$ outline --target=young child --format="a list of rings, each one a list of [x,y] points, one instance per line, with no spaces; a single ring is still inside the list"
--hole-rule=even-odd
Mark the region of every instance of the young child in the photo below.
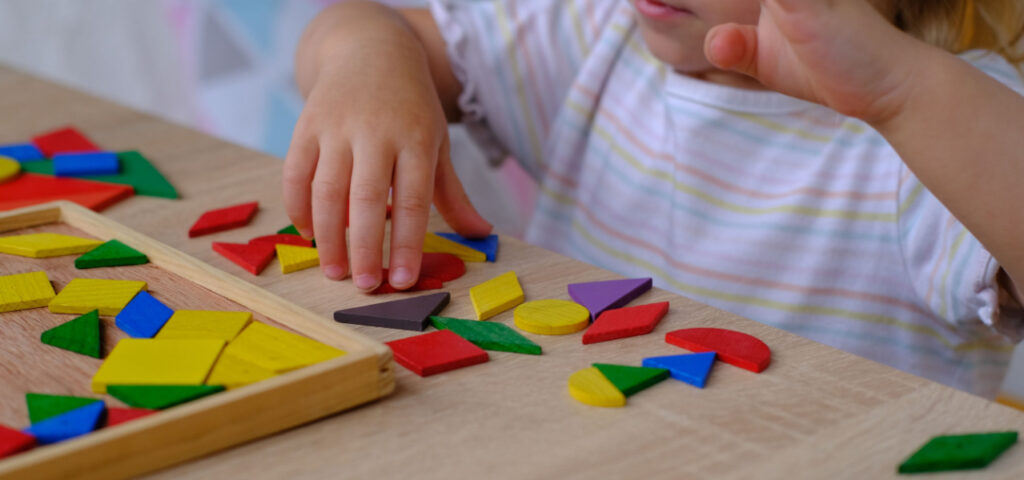
[[[487,234],[491,227],[471,208],[449,161],[445,121],[463,121],[485,143],[509,151],[540,183],[540,193],[527,235],[528,241],[629,276],[653,276],[657,285],[712,305],[980,395],[994,396],[1006,372],[1013,345],[1024,333],[1016,280],[1024,283],[1024,214],[1017,182],[1024,177],[1024,100],[1015,54],[1024,26],[1018,0],[435,0],[428,10],[394,10],[373,3],[347,2],[324,11],[308,28],[297,55],[296,79],[308,98],[286,161],[284,183],[287,212],[304,236],[317,235],[324,273],[334,280],[351,274],[357,287],[369,290],[379,284],[387,198],[393,186],[390,283],[407,288],[418,275],[420,252],[431,200],[455,231],[467,236]]]

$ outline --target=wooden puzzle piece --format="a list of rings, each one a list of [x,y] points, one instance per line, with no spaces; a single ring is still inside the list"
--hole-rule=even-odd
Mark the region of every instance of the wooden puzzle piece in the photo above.
[[[94,310],[72,320],[45,331],[41,335],[41,343],[95,358],[101,358],[101,324],[98,311]]]
[[[606,310],[618,308],[624,306],[652,288],[652,278],[633,278],[614,280],[582,283],[568,284],[568,292],[572,300],[582,305],[588,309],[592,319],[596,319],[600,314]]]
[[[209,385],[220,385],[227,389],[237,388],[275,376],[276,373],[232,354],[230,351],[225,351],[217,361],[205,383]]]
[[[30,143],[23,143],[21,144],[9,144],[0,146],[0,156],[11,158],[19,162],[29,162],[46,159],[42,152],[34,145]]]
[[[32,449],[36,444],[36,439],[31,435],[0,424],[0,460],[13,455]]]
[[[596,367],[591,367],[573,373],[568,380],[568,388],[571,396],[582,403],[593,406],[604,407],[622,407],[626,405],[626,398]]]
[[[63,153],[55,155],[52,159],[54,174],[59,177],[78,177],[92,175],[117,174],[120,170],[120,163],[115,152],[82,152],[80,153]]]
[[[717,328],[690,328],[668,332],[665,339],[667,343],[681,347],[694,352],[702,352],[713,351],[717,353],[720,360],[726,363],[757,373],[761,372],[769,366],[771,359],[771,352],[768,346],[760,340],[748,334],[732,330]]]
[[[668,369],[672,378],[703,389],[716,356],[715,352],[705,352],[670,356],[651,357],[643,359],[642,366],[650,368],[657,368]]]
[[[248,244],[263,244],[267,243],[274,245],[282,244],[303,247],[312,247],[314,246],[312,241],[303,239],[299,236],[290,234],[277,234],[258,237],[249,240]]]
[[[447,282],[455,280],[463,276],[466,272],[465,262],[461,259],[454,255],[445,253],[423,253],[421,263],[420,276],[434,278],[442,282]]]
[[[225,348],[225,353],[232,355],[270,371],[277,373],[282,373],[335,358],[345,354],[344,351],[288,331],[259,322],[253,321]]]
[[[669,307],[669,302],[659,302],[651,304],[607,310],[602,313],[586,331],[582,339],[582,344],[590,344],[651,333],[667,312]]]
[[[387,269],[382,269],[382,283],[369,294],[373,295],[404,292],[412,292],[434,290],[443,288],[443,282],[435,278],[421,275],[413,286],[403,290],[399,290],[391,286],[387,279],[389,274]]]
[[[26,405],[29,413],[30,423],[37,423],[96,402],[101,402],[101,400],[94,398],[60,395],[55,395],[35,393],[28,393],[25,395]]]
[[[139,195],[173,199],[179,198],[178,193],[173,186],[146,158],[136,151],[117,152],[117,158],[120,164],[120,172],[115,174],[99,175],[89,175],[85,177],[96,182],[121,185],[131,188]],[[55,175],[53,162],[30,162],[23,165],[23,170],[42,175]]]
[[[510,271],[470,288],[469,292],[471,301],[478,320],[485,320],[523,303],[525,297],[515,272]]]
[[[472,343],[449,330],[441,330],[385,343],[393,350],[395,361],[419,376],[424,377],[486,362],[490,359],[487,352]]]
[[[576,303],[564,300],[554,299],[544,299],[525,303],[516,308],[514,312],[514,323],[520,329],[532,333],[546,335],[564,335],[574,333],[585,329],[589,324],[589,313],[586,308]]]
[[[224,390],[223,386],[201,385],[109,385],[107,393],[131,407],[155,410],[161,410],[195,400]]]
[[[0,184],[13,179],[21,172],[21,166],[19,162],[11,158],[0,156]]]
[[[225,345],[224,340],[206,339],[177,339],[167,340],[126,338],[119,341],[91,380],[91,389],[97,393],[106,393],[108,385],[202,385]]]
[[[204,338],[231,341],[247,326],[252,319],[252,314],[248,312],[190,310],[179,310],[174,313],[154,338],[161,339],[199,339]]]
[[[598,363],[594,363],[593,367],[597,368],[622,394],[628,397],[652,386],[670,377],[669,370],[662,368],[652,368]]]
[[[134,191],[132,187],[71,178],[50,177],[28,173],[23,173],[13,179],[0,185],[0,211],[8,210],[58,200],[67,200],[96,211],[100,211],[133,195]],[[23,170],[27,170],[24,166],[47,162],[29,162],[22,165]]]
[[[40,134],[32,138],[32,143],[47,157],[54,157],[57,153],[78,152],[89,152],[101,150],[93,142],[75,128],[69,126]]]
[[[977,469],[985,468],[1007,449],[1017,442],[1019,432],[1013,431],[939,436],[933,438],[898,466],[898,473],[917,473]]]
[[[157,410],[137,408],[109,407],[107,409],[106,422],[105,427],[111,427],[137,419],[157,412]]]
[[[54,313],[85,314],[93,310],[98,310],[100,315],[112,316],[118,314],[138,293],[146,288],[146,281],[123,280],[91,279],[77,278],[70,281],[49,303],[49,310]]]
[[[275,256],[275,247],[269,243],[253,244],[241,244],[218,242],[213,242],[212,245],[213,250],[242,268],[254,275],[259,275],[266,267]]]
[[[256,213],[258,209],[258,202],[250,202],[208,211],[202,214],[189,230],[188,234],[190,238],[228,230],[245,226],[249,224]]]
[[[537,355],[543,354],[541,347],[504,324],[495,322],[485,322],[444,317],[432,316],[431,319],[434,326],[440,330],[448,329],[478,346],[486,350],[499,351]]]
[[[450,295],[447,291],[415,297],[390,301],[336,311],[334,315],[335,322],[406,330],[421,331],[425,330],[430,321],[429,317],[440,312],[450,302]]]
[[[29,234],[0,237],[0,253],[9,254],[32,258],[44,258],[85,253],[103,243],[97,240],[54,233],[35,233]]]
[[[455,233],[436,232],[437,235],[460,244],[481,252],[485,254],[487,262],[495,262],[499,241],[498,236],[494,234],[489,235],[483,238],[477,239],[472,239],[463,237]]]
[[[115,322],[118,327],[132,338],[153,338],[175,312],[147,292],[143,291],[137,294],[116,316]]]
[[[286,274],[314,267],[319,266],[320,262],[317,248],[290,245],[286,244],[276,244],[276,252],[280,265],[282,274]]]
[[[424,239],[423,248],[423,252],[432,253],[447,253],[452,254],[467,262],[485,262],[487,258],[486,254],[482,252],[463,245],[432,233],[427,232]]]
[[[45,272],[31,272],[27,273],[0,276],[0,312],[5,312],[44,307],[56,296],[55,292]]]
[[[278,234],[284,234],[298,236],[301,238],[301,234],[300,234],[297,229],[293,224],[288,226],[281,229],[276,232]],[[311,246],[316,247],[316,243],[315,239],[310,239]]]
[[[148,257],[134,249],[115,239],[112,239],[87,252],[74,260],[75,268],[82,269],[137,265],[148,263]]]
[[[90,433],[98,427],[106,405],[101,400],[87,405],[33,424],[23,431],[36,438],[37,443],[41,445],[51,444],[66,440]]]

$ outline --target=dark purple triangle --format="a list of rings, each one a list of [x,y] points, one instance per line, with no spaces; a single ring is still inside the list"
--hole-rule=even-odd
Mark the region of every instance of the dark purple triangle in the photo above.
[[[417,331],[423,331],[430,323],[430,316],[438,314],[449,303],[450,297],[448,291],[411,298],[391,301],[336,311],[333,318],[338,322],[343,323],[399,329]]]
[[[604,311],[624,306],[647,291],[652,287],[652,278],[637,278],[594,282],[568,284],[568,293],[573,300],[588,309],[591,314],[592,321]]]

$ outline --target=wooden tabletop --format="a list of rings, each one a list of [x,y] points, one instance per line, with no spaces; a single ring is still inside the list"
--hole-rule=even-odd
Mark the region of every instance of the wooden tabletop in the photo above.
[[[671,301],[670,312],[653,334],[594,345],[581,345],[581,334],[551,337],[525,334],[544,348],[542,357],[491,351],[488,363],[422,379],[399,366],[398,387],[390,397],[296,429],[156,473],[153,478],[596,478],[893,478],[897,465],[930,437],[941,434],[1024,429],[1024,413],[657,289],[634,302]],[[402,296],[371,297],[358,293],[349,281],[331,282],[312,269],[284,276],[272,267],[256,278],[211,251],[211,241],[244,241],[288,225],[279,192],[282,161],[102,100],[0,67],[0,143],[24,141],[36,132],[74,124],[104,148],[137,149],[153,161],[183,195],[179,201],[136,196],[104,211],[111,218],[327,317],[336,310]],[[603,409],[580,404],[567,394],[567,377],[595,362],[638,365],[643,357],[686,353],[662,341],[666,331],[697,326],[715,326],[747,332],[765,341],[774,352],[771,367],[757,375],[719,362],[703,391],[672,379],[630,398],[626,408]],[[446,285],[453,298],[443,315],[472,318],[468,287],[510,270],[517,271],[527,299],[567,298],[566,284],[615,278],[614,274],[503,236],[497,264],[469,264],[467,275]],[[187,227],[206,209],[259,200],[261,211],[247,228],[191,239]],[[1024,468],[1024,446],[1016,445],[985,471],[967,473],[968,478],[1019,478]],[[369,327],[355,328],[380,342],[409,336],[415,333]],[[490,320],[512,324],[511,310]],[[430,228],[445,229],[436,217]]]

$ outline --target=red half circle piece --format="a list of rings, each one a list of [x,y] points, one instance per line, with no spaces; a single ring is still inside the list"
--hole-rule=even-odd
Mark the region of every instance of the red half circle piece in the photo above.
[[[748,334],[728,329],[714,328],[688,328],[669,332],[665,335],[667,343],[695,352],[704,352],[713,351],[717,353],[719,359],[724,362],[759,374],[769,366],[771,359],[771,352],[769,347],[762,341]]]

